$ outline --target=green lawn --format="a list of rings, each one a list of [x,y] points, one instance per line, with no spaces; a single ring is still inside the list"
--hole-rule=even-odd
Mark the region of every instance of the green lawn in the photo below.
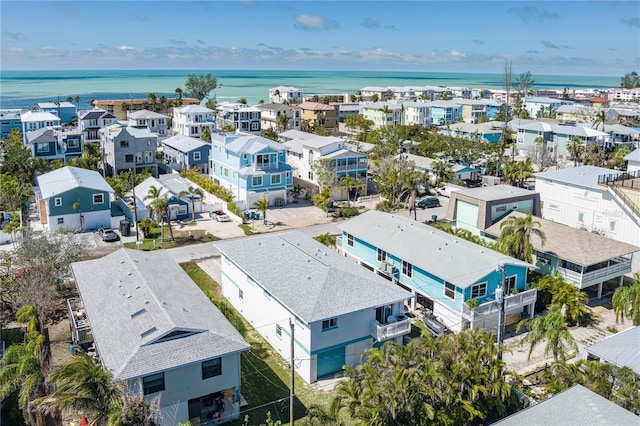
[[[199,243],[210,242],[219,240],[219,238],[203,230],[199,229],[185,230],[172,228],[174,239],[172,242],[168,228],[165,224],[164,229],[165,233],[164,237],[165,241],[162,241],[162,231],[159,226],[152,228],[148,236],[144,239],[139,247],[135,242],[124,243],[124,246],[128,248],[146,250],[154,250],[162,248],[170,248]]]
[[[289,416],[289,397],[290,369],[283,359],[255,330],[250,324],[243,319],[246,330],[245,338],[253,349],[243,353],[241,361],[241,392],[249,404],[241,409],[241,418],[230,425],[244,425],[244,417],[248,416],[248,425],[258,425],[264,423],[269,411],[273,420],[281,420],[284,424],[288,424]],[[307,414],[307,409],[312,405],[328,407],[333,397],[330,393],[313,390],[296,375],[295,384],[295,416],[297,424],[311,424]],[[220,293],[220,286],[194,262],[186,262],[179,264],[201,289],[215,302],[227,301]],[[227,309],[234,309],[227,304]]]

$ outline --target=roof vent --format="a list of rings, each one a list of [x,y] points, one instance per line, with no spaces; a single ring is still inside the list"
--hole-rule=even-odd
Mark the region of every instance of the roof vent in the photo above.
[[[136,285],[135,288],[135,289],[139,289],[140,287],[140,285]]]

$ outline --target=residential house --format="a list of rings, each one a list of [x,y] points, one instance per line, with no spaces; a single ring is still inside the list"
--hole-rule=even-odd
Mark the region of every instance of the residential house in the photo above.
[[[527,270],[532,265],[475,244],[422,223],[413,220],[405,215],[387,214],[373,209],[337,226],[343,232],[339,246],[346,256],[355,260],[369,270],[412,292],[416,297],[411,306],[412,311],[417,309],[416,302],[433,313],[438,320],[452,330],[457,332],[464,328],[496,329],[498,324],[498,307],[495,301],[504,280],[508,290],[505,299],[506,322],[508,329],[513,328],[522,317],[533,314],[537,293],[535,289],[528,290]],[[479,306],[469,307],[467,300],[476,300]]]
[[[569,155],[566,147],[573,137],[579,138],[582,145],[586,148],[593,144],[597,144],[604,149],[605,144],[609,137],[607,133],[585,126],[578,125],[574,123],[563,123],[559,124],[553,125],[553,139],[552,144],[555,145],[555,151],[559,160],[567,160]]]
[[[100,134],[98,130],[116,123],[117,119],[115,115],[104,110],[95,108],[97,109],[78,111],[78,129],[82,132],[84,143],[100,143]]]
[[[432,185],[436,185],[437,177],[434,168],[434,163],[444,161],[408,153],[398,154],[404,159],[413,162],[415,170],[424,172]],[[477,169],[458,164],[453,164],[452,169],[454,176],[453,180],[467,179],[476,181],[479,173]]]
[[[73,103],[64,101],[62,102],[55,102],[51,101],[49,102],[42,102],[37,104],[38,110],[40,111],[49,112],[55,115],[60,119],[61,123],[68,124],[72,123],[77,114],[77,107]]]
[[[212,180],[223,187],[228,188],[233,195],[235,201],[241,209],[251,209],[254,202],[263,197],[267,199],[269,205],[276,205],[286,203],[288,192],[292,185],[292,168],[287,162],[286,146],[259,136],[238,132],[234,134],[213,135],[210,158],[210,175]]]
[[[623,158],[627,161],[627,168],[628,172],[633,173],[640,173],[640,148],[636,148],[635,150]]]
[[[31,151],[33,158],[40,159],[52,160],[56,159],[65,162],[72,158],[81,156],[83,152],[82,134],[74,131],[66,131],[61,128],[44,127],[27,133],[26,138],[30,142],[26,145]]]
[[[22,130],[22,134],[24,142],[26,145],[30,143],[28,137],[29,132],[48,127],[53,128],[61,128],[61,122],[59,117],[49,112],[31,110],[21,114]]]
[[[564,101],[558,98],[553,98],[541,96],[533,96],[531,97],[525,97],[523,100],[524,107],[528,112],[530,117],[537,117],[539,112],[546,114],[550,114],[556,111],[562,104],[567,104],[571,102],[567,101]]]
[[[606,146],[609,147],[618,148],[625,146],[631,149],[640,148],[640,129],[618,124],[610,124],[604,126],[603,132],[607,133],[609,137],[606,141]],[[597,128],[601,126],[596,126]]]
[[[431,125],[442,125],[455,122],[462,118],[462,107],[458,104],[452,101],[438,100],[427,103],[430,108]]]
[[[637,180],[632,175],[619,171],[587,165],[536,173],[535,191],[539,193],[542,206],[542,218],[576,228],[583,228],[590,232],[596,232],[609,238],[636,246],[640,246],[640,211],[637,206],[640,206],[640,200]],[[635,255],[632,267],[632,271],[640,271],[640,259]]]
[[[172,129],[174,134],[179,134],[196,138],[200,138],[204,129],[207,128],[211,134],[215,131],[216,127],[213,110],[202,106],[198,105],[188,105],[173,109],[173,116]]]
[[[473,89],[466,87],[446,87],[446,90],[451,93],[451,97],[457,98],[460,99],[471,99],[472,95]]]
[[[360,113],[365,119],[373,121],[374,124],[372,128],[375,129],[384,128],[388,126],[394,126],[402,124],[403,112],[403,104],[389,101],[381,101],[377,102],[364,102],[360,104]]]
[[[303,121],[307,121],[311,127],[320,126],[331,131],[338,128],[338,119],[336,109],[337,107],[317,102],[304,102],[298,106],[301,108],[301,117]]]
[[[325,160],[329,162],[329,168],[335,173],[337,185],[345,176],[354,176],[362,182],[362,188],[352,190],[362,195],[366,195],[368,156],[349,147],[343,139],[330,136],[320,136],[309,133],[292,130],[278,134],[283,141],[282,145],[287,151],[287,163],[292,167],[295,178],[300,179],[308,194],[317,193],[319,189],[318,174],[316,167],[319,161]],[[335,200],[344,200],[351,199],[348,188],[342,186],[340,194],[335,195]]]
[[[490,122],[476,124],[470,123],[453,123],[439,129],[439,132],[443,134],[447,134],[455,137],[479,141],[487,143],[494,143],[499,141],[502,135],[503,127],[497,126]]]
[[[402,337],[411,331],[411,322],[404,314],[404,303],[413,298],[410,293],[369,272],[299,231],[290,232],[225,241],[215,243],[221,254],[222,280],[222,293],[229,301],[283,358],[289,362],[292,345],[295,360],[293,364],[298,375],[307,383],[316,382],[318,378],[342,371],[344,365],[355,367],[361,363],[366,350],[390,340],[402,344]]]
[[[0,138],[6,139],[10,133],[15,129],[22,131],[22,126],[21,115],[22,113],[20,109],[0,109]]]
[[[303,96],[303,102],[318,102],[331,105],[336,107],[341,104],[350,100],[350,95],[347,93],[318,93],[316,94]]]
[[[556,110],[556,119],[557,119],[563,122],[570,121],[587,122],[591,122],[595,120],[599,112],[600,111],[590,105],[571,104],[573,105],[560,105]]]
[[[272,129],[278,132],[289,130],[300,130],[302,121],[300,108],[295,105],[279,103],[272,103],[255,106],[261,111],[260,117],[261,121],[260,126],[261,130]],[[286,114],[286,126],[283,118]]]
[[[218,129],[228,128],[247,133],[260,134],[261,128],[261,115],[262,111],[258,108],[253,106],[240,103],[223,103],[218,106],[218,111],[216,120]]]
[[[360,107],[359,103],[355,102],[350,102],[348,103],[342,103],[338,105],[338,119],[340,123],[344,123],[346,118],[351,115],[360,114]]]
[[[143,99],[129,99],[107,100],[93,100],[93,106],[107,111],[115,115],[118,120],[127,120],[127,111],[136,111],[146,109],[149,107],[149,98]],[[200,105],[201,101],[194,98],[182,98],[179,102],[181,106],[196,105]]]
[[[157,175],[157,164],[155,156],[157,149],[157,135],[149,132],[148,130],[131,127],[121,124],[115,124],[104,128],[99,131],[101,136],[101,148],[104,155],[104,167],[105,173],[111,176],[117,175],[120,171],[135,169],[136,172],[149,168],[153,170],[153,174]]]
[[[360,89],[360,96],[365,99],[371,100],[373,97],[377,97],[378,100],[381,101],[389,100],[394,98],[394,92],[391,88],[385,87],[372,86],[368,86]]]
[[[608,123],[613,122],[622,124],[628,121],[634,122],[640,120],[640,112],[636,110],[628,108],[620,107],[613,107],[609,108],[605,114],[606,122]]]
[[[427,128],[431,127],[432,123],[431,116],[431,110],[428,102],[420,101],[405,101],[401,103],[404,108],[403,116],[401,120],[402,124],[410,126],[415,125]]]
[[[553,125],[549,123],[540,121],[532,121],[518,126],[516,140],[518,155],[526,155],[534,149],[539,141],[543,146],[551,155],[555,156],[556,150],[556,145],[554,141]]]
[[[636,100],[640,98],[640,88],[629,89],[623,88],[615,88],[608,93],[608,97],[610,100],[617,101],[627,102]]]
[[[168,117],[162,114],[144,109],[143,110],[127,112],[127,124],[131,127],[148,130],[151,133],[158,135],[158,140],[161,140],[167,137],[168,133]]]
[[[591,295],[601,299],[603,292],[604,283],[609,280],[618,279],[621,285],[624,275],[632,272],[632,257],[635,252],[640,251],[640,247],[635,246],[608,238],[597,234],[540,218],[533,217],[536,226],[545,236],[544,244],[536,234],[531,233],[530,240],[534,250],[533,263],[538,268],[537,272],[548,275],[558,274],[571,284],[581,290],[597,288],[597,293]],[[501,227],[506,219],[510,217],[521,219],[527,216],[519,211],[513,211],[484,230],[483,234],[493,239],[497,239],[501,232]]]
[[[494,185],[485,187],[463,189],[452,193],[450,197],[447,214],[447,218],[451,220],[456,228],[468,230],[475,235],[479,235],[486,229],[506,216],[513,211],[525,213],[530,213],[535,216],[540,216],[541,206],[539,193],[509,185]]]
[[[638,417],[632,413],[617,405],[613,402],[586,388],[581,385],[577,384],[572,387],[556,394],[538,404],[530,406],[497,422],[494,426],[519,426],[523,425],[534,426],[545,426],[554,425],[575,426],[590,425],[595,426],[618,425],[633,425],[638,423]]]
[[[165,163],[169,168],[171,173],[176,173],[182,170],[190,170],[195,168],[199,169],[200,173],[208,174],[208,168],[211,146],[211,142],[205,142],[200,139],[182,135],[177,135],[163,140],[160,144],[163,149],[163,158]]]
[[[640,326],[635,326],[612,335],[599,342],[587,347],[585,357],[588,360],[597,360],[601,362],[611,364],[621,368],[627,367],[633,370],[636,374],[640,375],[640,347],[637,342],[640,342]]]
[[[282,104],[283,103],[295,104],[299,104],[303,102],[303,98],[304,94],[302,90],[294,87],[280,86],[269,89],[269,102]]]
[[[150,189],[152,185],[159,190],[159,198],[167,196],[168,202],[169,220],[177,220],[190,219],[192,215],[191,195],[179,196],[180,192],[188,192],[189,186],[198,187],[187,179],[175,174],[163,175],[158,178],[150,177],[146,179],[133,189],[136,195],[135,204],[137,211],[137,220],[139,221],[152,216],[154,198],[150,198]],[[194,209],[196,213],[201,213],[203,209],[201,197],[196,194],[194,196]],[[133,219],[133,206],[131,202],[127,205],[121,203],[127,217]],[[155,212],[155,219],[159,221],[161,219],[158,215],[159,212]],[[166,217],[161,218],[166,220]]]
[[[109,370],[115,380],[121,381],[127,392],[144,396],[145,400],[157,403],[163,424],[218,424],[236,419],[240,416],[241,386],[241,354],[250,349],[249,345],[223,315],[166,251],[142,251],[124,248],[98,259],[73,263],[71,267],[80,298],[68,302],[71,327],[75,343],[83,346]]]
[[[462,107],[461,116],[464,121],[468,123],[478,123],[480,118],[484,117],[492,121],[499,112],[501,107],[504,104],[488,99],[455,98],[451,100]]]
[[[80,168],[68,166],[37,176],[37,187],[34,188],[36,204],[42,224],[48,227],[49,232],[54,233],[60,230],[74,231],[104,227],[112,228],[112,220],[110,200],[113,190],[98,172]]]

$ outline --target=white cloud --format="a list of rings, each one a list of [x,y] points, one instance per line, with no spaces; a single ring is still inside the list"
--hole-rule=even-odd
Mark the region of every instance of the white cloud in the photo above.
[[[296,24],[295,26],[300,29],[321,31],[326,30],[333,28],[339,28],[339,24],[335,21],[316,15],[302,14],[294,17]]]
[[[118,47],[118,49],[123,51],[130,50],[135,50],[135,47],[124,45],[122,45]]]

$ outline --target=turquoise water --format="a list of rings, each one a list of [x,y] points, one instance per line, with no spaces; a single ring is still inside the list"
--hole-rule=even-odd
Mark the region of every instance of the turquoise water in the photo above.
[[[502,74],[422,72],[383,72],[327,71],[199,70],[137,70],[107,71],[84,70],[80,71],[0,71],[0,108],[26,108],[39,102],[79,96],[81,108],[87,108],[91,99],[128,99],[130,95],[136,98],[145,98],[152,92],[172,98],[177,87],[183,87],[189,73],[204,74],[210,72],[217,78],[219,87],[215,91],[217,102],[230,101],[245,98],[251,103],[256,103],[261,99],[268,100],[268,89],[279,85],[296,87],[308,94],[341,93],[352,93],[366,86],[459,86],[495,89],[501,89]],[[619,86],[619,77],[560,76],[552,75],[533,75],[536,84],[534,88],[542,89],[583,88],[609,88]]]

